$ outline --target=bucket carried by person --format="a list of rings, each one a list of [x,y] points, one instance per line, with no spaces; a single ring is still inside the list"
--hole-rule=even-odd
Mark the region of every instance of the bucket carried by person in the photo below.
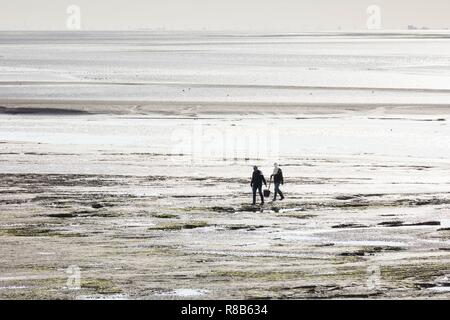
[[[266,198],[270,197],[271,192],[270,190],[271,180],[270,178],[268,189],[264,189],[263,192],[264,197],[266,197]]]

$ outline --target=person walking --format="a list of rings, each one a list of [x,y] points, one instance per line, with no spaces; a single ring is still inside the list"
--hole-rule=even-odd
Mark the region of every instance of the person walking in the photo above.
[[[273,177],[274,183],[274,196],[273,201],[276,201],[277,195],[278,193],[280,196],[280,200],[282,200],[285,198],[282,192],[279,188],[280,184],[282,185],[284,184],[284,180],[282,171],[279,167],[277,163],[274,163],[274,170],[272,175],[271,176],[271,180]]]
[[[257,204],[256,203],[256,196],[257,190],[259,194],[261,199],[261,205],[265,204],[264,203],[264,199],[262,191],[262,184],[264,183],[265,186],[267,186],[266,180],[265,180],[264,176],[257,166],[253,166],[253,173],[250,185],[252,187],[253,195],[253,205]]]

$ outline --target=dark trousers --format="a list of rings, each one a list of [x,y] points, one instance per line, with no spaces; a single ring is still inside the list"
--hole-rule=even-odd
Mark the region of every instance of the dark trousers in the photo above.
[[[283,194],[279,188],[280,184],[279,182],[277,183],[275,183],[274,193],[274,197],[273,200],[276,200],[277,194],[279,194],[282,200],[284,198]]]
[[[261,199],[261,203],[264,203],[264,199],[262,191],[262,185],[253,185],[252,189],[253,191],[253,204],[256,204],[256,194],[258,190]]]

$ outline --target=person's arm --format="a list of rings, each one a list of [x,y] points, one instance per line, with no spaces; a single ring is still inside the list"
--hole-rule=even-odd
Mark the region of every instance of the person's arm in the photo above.
[[[281,168],[280,170],[281,182],[282,186],[284,183],[284,179],[283,174]]]
[[[253,173],[251,180],[250,186],[253,187],[254,177],[255,179],[255,174]]]
[[[264,176],[262,174],[262,180],[265,186],[267,186],[267,184]]]

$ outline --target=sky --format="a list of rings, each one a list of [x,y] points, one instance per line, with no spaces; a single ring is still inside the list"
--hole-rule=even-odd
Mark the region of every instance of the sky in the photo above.
[[[0,0],[0,30],[66,30],[68,17],[67,8],[71,5],[77,5],[80,9],[80,26],[82,30],[124,30],[135,29],[178,30],[225,30],[248,31],[312,31],[335,30],[366,30],[369,16],[366,11],[370,5],[377,5],[380,9],[380,29],[405,29],[409,25],[435,29],[450,28],[450,0],[275,0],[108,0]]]

